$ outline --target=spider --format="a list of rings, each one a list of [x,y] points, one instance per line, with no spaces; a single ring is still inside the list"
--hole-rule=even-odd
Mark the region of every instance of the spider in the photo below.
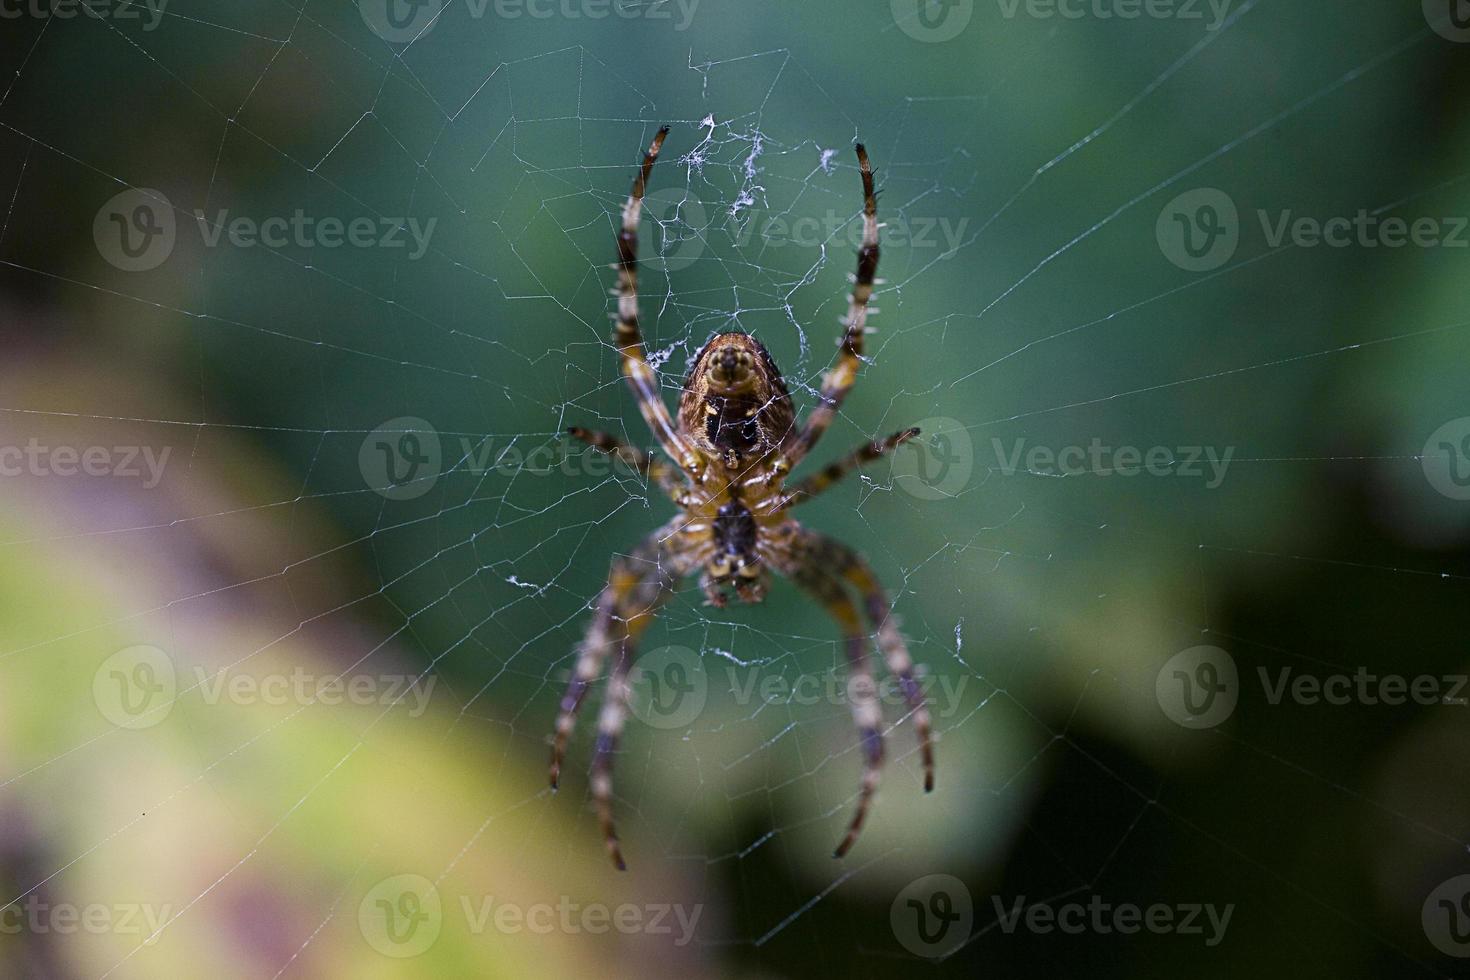
[[[839,357],[823,378],[819,401],[800,427],[785,381],[764,346],[750,334],[718,333],[702,347],[684,381],[675,419],[662,400],[656,375],[646,358],[638,320],[637,230],[646,185],[669,129],[665,125],[653,138],[623,209],[618,241],[616,339],[621,365],[643,417],[671,464],[606,433],[573,427],[568,434],[627,463],[670,497],[680,514],[614,560],[559,708],[552,745],[549,781],[554,792],[577,714],[610,654],[613,659],[597,729],[590,783],[607,851],[618,870],[626,868],[613,820],[613,760],[630,701],[630,671],[638,638],[681,581],[697,571],[707,603],[721,608],[732,595],[743,602],[761,602],[775,570],[824,605],[842,632],[849,675],[848,691],[864,765],[855,813],[833,856],[842,858],[858,838],[878,784],[883,757],[882,715],[868,657],[862,614],[870,622],[888,671],[897,678],[918,738],[926,792],[932,790],[934,765],[929,713],[910,656],[890,610],[886,593],[866,561],[850,547],[802,526],[788,515],[791,508],[818,495],[860,466],[879,459],[920,432],[914,427],[866,444],[788,488],[783,480],[825,434],[854,382],[863,352],[867,313],[879,256],[874,176],[863,144],[855,144],[864,193],[863,233]]]

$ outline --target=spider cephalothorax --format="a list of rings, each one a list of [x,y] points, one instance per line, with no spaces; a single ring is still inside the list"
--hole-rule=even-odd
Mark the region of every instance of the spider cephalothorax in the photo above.
[[[744,462],[758,460],[776,451],[794,429],[795,411],[783,378],[765,347],[752,336],[741,333],[725,333],[714,336],[699,353],[684,382],[678,410],[678,423],[700,450],[720,460],[728,470],[738,470]]]
[[[629,677],[638,638],[681,580],[697,573],[708,603],[723,607],[731,593],[745,602],[760,602],[774,572],[792,581],[827,608],[843,633],[851,707],[865,766],[856,811],[835,856],[841,857],[856,841],[877,786],[883,756],[882,715],[866,653],[871,639],[897,682],[918,736],[926,792],[933,787],[933,759],[929,713],[905,643],[891,614],[886,594],[864,559],[848,546],[801,526],[788,512],[863,464],[880,458],[919,432],[912,428],[864,445],[793,486],[785,486],[785,475],[807,455],[830,425],[857,376],[879,252],[874,179],[863,145],[855,146],[864,190],[863,237],[838,360],[824,375],[818,403],[800,426],[784,380],[763,344],[745,333],[716,334],[700,351],[686,377],[675,420],[661,398],[657,378],[644,353],[637,308],[637,227],[648,179],[668,129],[655,135],[622,212],[616,340],[623,368],[643,416],[672,465],[605,433],[573,428],[572,435],[627,462],[664,490],[680,513],[626,554],[616,557],[561,704],[554,734],[550,778],[554,790],[578,710],[610,655],[614,657],[594,753],[591,785],[608,851],[619,868],[624,866],[612,818],[612,763],[630,699]]]

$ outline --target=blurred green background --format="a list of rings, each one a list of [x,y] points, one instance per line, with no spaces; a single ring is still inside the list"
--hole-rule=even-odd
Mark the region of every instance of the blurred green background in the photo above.
[[[0,899],[4,974],[24,977],[696,975],[1297,976],[1463,975],[1470,817],[1463,622],[1470,571],[1470,403],[1467,399],[1470,31],[1454,27],[1464,3],[931,2],[423,3],[157,0],[154,5],[5,5],[0,130],[0,476]],[[609,344],[614,226],[641,150],[663,122],[673,126],[644,218],[643,326],[672,400],[688,361],[714,331],[748,329],[770,346],[803,408],[810,405],[840,329],[861,201],[850,143],[864,141],[878,169],[885,237],[868,363],[816,460],[923,419],[931,439],[803,508],[801,520],[862,548],[885,581],[931,689],[940,739],[937,791],[922,794],[910,725],[891,730],[886,778],[864,838],[841,864],[830,858],[856,795],[859,760],[845,702],[813,691],[843,659],[834,628],[813,604],[781,587],[762,605],[707,609],[692,584],[680,592],[644,642],[700,686],[690,718],[629,720],[615,776],[628,873],[607,866],[585,782],[596,703],[585,710],[560,794],[545,790],[546,735],[608,562],[672,513],[656,491],[564,442],[567,425],[601,428],[649,445]],[[1230,908],[1224,931],[1032,927],[1009,918],[1018,907]],[[1436,704],[1272,698],[1278,679],[1365,674],[1440,684]],[[1226,717],[1177,715],[1176,655],[1206,645],[1235,670]],[[1275,228],[1360,216],[1372,233],[1335,245]],[[632,909],[622,929],[576,916],[532,929],[540,907]],[[1063,472],[1048,459],[1097,444],[1110,454]],[[1419,241],[1385,244],[1385,218],[1424,229]],[[329,699],[314,685],[340,676],[358,695]],[[1157,449],[1170,462],[1129,477],[1124,468]],[[1196,451],[1225,463],[1190,473]]]

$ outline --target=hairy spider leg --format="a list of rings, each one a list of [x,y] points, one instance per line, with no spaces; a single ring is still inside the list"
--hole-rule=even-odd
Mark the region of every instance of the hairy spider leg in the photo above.
[[[612,817],[612,763],[628,707],[628,676],[639,636],[650,626],[657,608],[671,595],[683,567],[667,546],[672,523],[646,538],[628,555],[614,559],[609,581],[599,597],[596,611],[561,702],[556,723],[549,774],[551,788],[557,789],[566,747],[589,688],[601,672],[606,658],[616,644],[618,655],[606,690],[599,720],[592,770],[591,786],[608,851],[618,869],[625,868]]]
[[[638,227],[647,182],[669,128],[665,126],[658,131],[644,157],[641,167],[622,212],[622,226],[617,238],[619,257],[617,265],[619,273],[617,322],[615,341],[620,352],[622,371],[629,383],[643,417],[662,449],[698,482],[703,472],[704,462],[676,429],[668,409],[662,400],[656,375],[646,358],[639,322],[637,273]]]
[[[687,488],[679,473],[666,462],[641,449],[631,446],[616,436],[606,432],[591,430],[574,426],[567,430],[568,434],[597,450],[616,457],[631,469],[653,482],[674,502],[681,505],[686,501]]]
[[[897,679],[916,732],[924,776],[924,791],[931,792],[934,785],[934,770],[932,724],[925,696],[915,675],[914,665],[891,608],[885,590],[868,564],[855,550],[832,538],[803,528],[803,560],[835,572],[853,586],[861,596],[866,614],[876,633],[876,640],[888,672]]]
[[[824,374],[819,402],[810,412],[803,427],[783,453],[782,467],[788,471],[806,456],[827,430],[855,382],[863,352],[869,301],[873,290],[879,258],[878,226],[873,172],[864,146],[858,143],[855,148],[859,162],[864,193],[863,238],[858,254],[857,266],[837,362]]]
[[[845,835],[834,851],[834,857],[842,858],[858,839],[880,780],[884,752],[881,709],[867,655],[868,640],[864,633],[858,611],[841,582],[817,563],[806,563],[795,569],[792,579],[826,608],[838,625],[843,636],[849,675],[847,691],[854,724],[857,730],[863,766],[857,806]]]
[[[795,484],[785,496],[778,498],[775,510],[781,510],[803,503],[839,482],[852,472],[866,464],[880,459],[892,452],[896,447],[920,434],[920,429],[912,427],[880,440],[865,443],[841,459],[830,464],[817,473],[807,477]]]

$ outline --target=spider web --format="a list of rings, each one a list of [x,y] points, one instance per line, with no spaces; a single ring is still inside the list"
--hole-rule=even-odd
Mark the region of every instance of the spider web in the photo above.
[[[1470,322],[1458,292],[1429,287],[1461,260],[1449,247],[1376,254],[1265,241],[1252,213],[1463,215],[1470,169],[1451,155],[1383,177],[1383,142],[1415,135],[1383,123],[1415,88],[1417,60],[1448,43],[1411,11],[1245,0],[1208,29],[1197,20],[1013,17],[981,4],[959,39],[928,44],[892,12],[697,6],[629,5],[618,18],[499,16],[454,3],[385,41],[358,4],[177,0],[158,14],[17,20],[0,89],[0,266],[18,354],[0,397],[5,446],[66,446],[169,451],[157,476],[67,479],[55,470],[7,477],[4,770],[6,901],[163,912],[144,930],[30,930],[4,940],[40,975],[152,976],[195,961],[243,976],[461,969],[644,972],[655,951],[668,972],[911,966],[888,910],[918,878],[945,873],[969,883],[974,924],[936,958],[951,965],[999,955],[1008,934],[990,898],[1240,903],[1239,933],[1306,958],[1322,951],[1272,915],[1359,938],[1396,964],[1441,970],[1418,928],[1418,902],[1463,859],[1468,838],[1450,803],[1385,773],[1424,764],[1419,743],[1386,740],[1381,772],[1365,781],[1333,760],[1341,730],[1289,727],[1280,708],[1191,732],[1160,712],[1155,677],[1178,652],[1207,643],[1254,665],[1349,673],[1375,653],[1280,642],[1273,625],[1230,618],[1243,583],[1299,576],[1393,596],[1425,619],[1448,614],[1467,577],[1447,556],[1411,567],[1324,546],[1310,516],[1325,481],[1372,482],[1401,541],[1464,541],[1464,513],[1426,484],[1420,460],[1427,435],[1464,412],[1450,369]],[[615,794],[630,874],[606,868],[585,776],[598,706],[584,709],[559,795],[545,789],[546,738],[608,563],[672,513],[656,488],[565,440],[574,424],[651,445],[620,377],[607,319],[615,223],[641,150],[662,122],[674,127],[651,184],[643,237],[642,328],[670,401],[688,361],[713,332],[748,329],[770,347],[802,408],[811,406],[841,328],[862,203],[850,144],[864,140],[879,172],[883,284],[859,383],[813,460],[918,422],[928,438],[803,507],[799,519],[862,550],[886,584],[935,709],[939,790],[923,795],[913,731],[891,698],[884,786],[858,848],[841,864],[829,857],[856,800],[860,758],[841,686],[842,646],[820,609],[779,585],[763,605],[710,609],[687,582],[643,641],[649,672],[698,704],[674,721],[635,711],[618,752]],[[1224,752],[1251,760],[1238,792],[1293,794],[1382,835],[1371,870],[1382,909],[1355,908],[1313,867],[1281,867],[1252,844],[1257,828],[1211,817],[1220,789],[1199,776]],[[460,899],[527,907],[564,901],[702,910],[688,945],[656,932],[470,928]],[[444,903],[440,936],[420,958],[393,960],[363,935],[358,908],[378,882],[403,873],[428,880]],[[1210,269],[1180,268],[1159,230],[1171,198],[1220,187],[1242,210],[1239,250]],[[130,728],[98,711],[117,663],[135,679],[140,647],[163,652],[176,686]],[[376,683],[361,699],[211,695],[223,680],[296,676]],[[1129,477],[1045,462],[1091,444],[1166,450],[1165,474]],[[174,229],[157,265],[102,244],[143,205]],[[1363,297],[1370,314],[1344,325],[1338,293],[1371,259],[1417,303]],[[328,245],[322,227],[274,244],[259,240],[265,220],[367,221],[372,245]],[[1159,839],[1205,841],[1231,870],[1169,878]],[[1180,472],[1193,448],[1230,453],[1225,471]],[[1046,806],[1061,784],[1094,801],[1086,814]],[[1335,166],[1311,184],[1282,178],[1329,153]],[[1417,655],[1410,674],[1454,666],[1449,653]],[[1412,724],[1452,741],[1439,716]]]

